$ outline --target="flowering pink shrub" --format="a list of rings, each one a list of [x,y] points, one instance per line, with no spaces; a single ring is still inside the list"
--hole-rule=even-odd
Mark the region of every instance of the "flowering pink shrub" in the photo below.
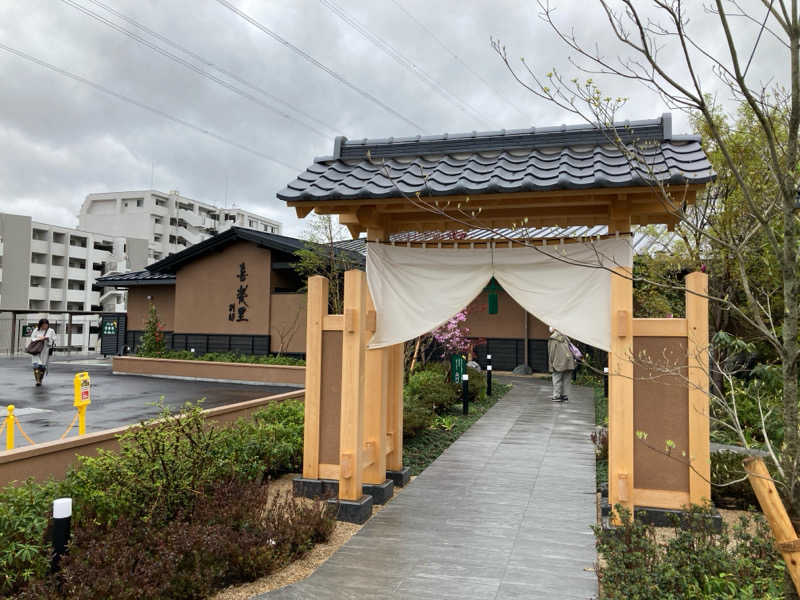
[[[445,356],[453,354],[467,353],[470,350],[472,343],[469,338],[469,329],[465,324],[467,317],[467,309],[465,309],[455,315],[441,326],[431,333],[435,341],[443,347]]]

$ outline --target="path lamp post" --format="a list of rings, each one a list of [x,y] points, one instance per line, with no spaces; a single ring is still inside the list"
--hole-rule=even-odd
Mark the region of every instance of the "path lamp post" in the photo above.
[[[469,402],[468,398],[469,388],[469,377],[466,373],[462,375],[462,405],[463,415],[469,415]]]
[[[487,372],[487,395],[490,396],[492,395],[492,365],[491,361],[492,355],[487,353],[486,358],[487,364],[486,368]]]
[[[61,557],[66,553],[70,537],[70,526],[72,511],[72,498],[59,498],[53,501],[52,509],[53,511],[53,528],[52,538],[53,550],[51,564],[51,572],[58,572]]]

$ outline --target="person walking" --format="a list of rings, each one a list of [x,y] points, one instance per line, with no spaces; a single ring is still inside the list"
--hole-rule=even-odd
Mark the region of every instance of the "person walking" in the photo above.
[[[570,347],[568,338],[558,331],[550,327],[549,329],[551,334],[548,340],[548,362],[549,370],[552,374],[552,383],[553,387],[552,402],[564,402],[568,401],[568,393],[571,381],[572,371],[576,368],[575,359]]]
[[[26,350],[32,354],[32,364],[36,387],[41,385],[47,371],[47,367],[51,351],[55,344],[56,336],[53,330],[50,326],[48,319],[43,318],[39,320],[37,328],[32,332],[30,342]],[[33,352],[38,349],[38,353]]]

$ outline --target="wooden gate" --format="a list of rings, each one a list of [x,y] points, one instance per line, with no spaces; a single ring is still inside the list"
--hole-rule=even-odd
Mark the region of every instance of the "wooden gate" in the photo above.
[[[337,495],[340,519],[360,522],[368,517],[373,502],[383,503],[391,496],[394,484],[402,485],[408,481],[407,470],[403,470],[402,453],[404,352],[402,344],[369,351],[366,346],[375,328],[375,311],[363,271],[354,270],[344,273],[344,314],[328,314],[329,281],[319,275],[308,279],[305,416],[303,477],[295,480],[295,494],[309,496]]]
[[[632,318],[632,281],[629,270],[620,268],[612,279],[612,350],[609,357],[609,502],[612,508],[618,503],[628,508],[643,507],[678,509],[688,504],[701,504],[710,498],[708,311],[707,276],[699,271],[686,276],[686,318],[646,319]]]

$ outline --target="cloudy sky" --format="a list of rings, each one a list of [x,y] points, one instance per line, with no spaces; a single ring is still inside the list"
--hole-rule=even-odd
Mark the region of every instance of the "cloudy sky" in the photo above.
[[[221,205],[236,205],[283,221],[286,234],[299,235],[305,227],[274,195],[316,156],[331,154],[334,136],[381,137],[551,125],[580,121],[557,107],[532,96],[515,82],[490,47],[490,36],[502,40],[515,60],[523,56],[541,76],[555,67],[568,76],[576,72],[567,49],[539,17],[536,2],[519,0],[374,0],[52,0],[2,0],[0,8],[0,211],[32,215],[36,220],[72,226],[86,193],[153,188]],[[555,0],[558,22],[612,57],[625,51],[612,43],[608,24],[594,2]],[[601,77],[596,79],[605,92],[630,97],[622,118],[654,118],[668,109],[656,95],[641,87]],[[782,81],[786,53],[766,34],[755,52],[750,74],[752,81]],[[696,1],[690,27],[709,51],[722,56],[721,31]],[[351,86],[308,62],[229,8],[227,3],[290,42]],[[730,95],[715,79],[707,63],[699,69],[708,90],[727,103]],[[756,37],[756,29],[744,19],[737,19],[737,34],[748,52]],[[760,1],[742,0],[758,19],[764,17]],[[118,95],[114,96],[62,74],[76,75]],[[667,47],[662,55],[667,66],[677,65],[676,54]],[[675,130],[687,130],[686,118],[675,114]],[[186,62],[182,65],[158,49]],[[57,73],[31,58],[62,71]]]

